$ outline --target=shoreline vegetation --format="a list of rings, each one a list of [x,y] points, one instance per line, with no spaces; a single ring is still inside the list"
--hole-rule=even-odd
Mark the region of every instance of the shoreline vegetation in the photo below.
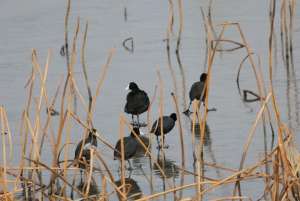
[[[268,75],[263,75],[259,59],[254,58],[255,53],[246,39],[239,23],[235,22],[225,22],[215,25],[212,19],[212,0],[207,9],[201,8],[204,29],[206,33],[205,47],[206,51],[205,67],[207,74],[206,92],[203,106],[198,107],[200,101],[193,101],[192,110],[196,111],[191,115],[192,123],[192,135],[188,136],[183,132],[182,121],[183,115],[178,106],[181,95],[178,91],[176,76],[171,61],[170,38],[176,35],[176,56],[180,69],[184,73],[180,58],[181,36],[184,29],[184,17],[183,0],[169,0],[169,15],[165,41],[168,61],[168,67],[173,83],[172,103],[178,119],[175,128],[179,132],[178,152],[180,157],[178,169],[181,175],[181,185],[176,185],[173,180],[167,180],[167,190],[147,195],[141,195],[138,191],[131,193],[137,184],[126,176],[123,141],[121,140],[120,180],[114,177],[110,167],[100,151],[95,148],[91,148],[89,160],[83,171],[83,182],[78,186],[74,185],[80,170],[75,165],[78,159],[70,159],[68,154],[71,149],[71,127],[75,122],[83,131],[82,139],[87,138],[91,129],[96,128],[93,124],[96,101],[101,94],[101,90],[116,50],[112,48],[108,52],[107,60],[101,68],[95,90],[92,90],[87,70],[86,56],[85,55],[88,29],[88,21],[84,28],[80,27],[79,16],[74,30],[69,30],[69,17],[71,13],[71,0],[67,0],[65,19],[64,45],[61,50],[61,55],[65,56],[67,73],[58,84],[55,94],[51,97],[46,87],[49,65],[52,56],[50,50],[43,68],[40,64],[36,50],[32,49],[32,70],[26,85],[27,94],[25,106],[21,118],[20,130],[22,153],[21,159],[17,165],[13,167],[7,165],[13,156],[13,135],[10,130],[6,109],[1,105],[0,110],[0,115],[2,154],[3,161],[0,162],[0,200],[93,200],[113,200],[112,195],[119,200],[135,199],[140,201],[158,199],[168,194],[173,194],[174,200],[203,200],[206,194],[231,183],[233,187],[231,195],[214,200],[252,200],[254,199],[243,195],[243,185],[252,180],[260,180],[264,185],[264,190],[259,200],[300,200],[299,160],[300,155],[295,145],[293,131],[282,120],[273,85],[273,69],[275,58],[276,44],[275,31],[276,20],[279,20],[282,58],[287,72],[295,75],[293,56],[293,28],[296,0],[269,1],[269,15],[268,56]],[[238,50],[244,51],[246,56],[241,59],[236,78],[237,87],[242,101],[247,102],[253,102],[260,107],[253,122],[248,122],[251,126],[244,144],[238,169],[231,169],[215,163],[208,163],[205,159],[204,147],[209,97],[212,70],[215,57],[219,54],[231,53]],[[257,127],[262,127],[262,134],[264,138],[264,156],[250,165],[244,165]],[[164,79],[157,70],[158,84],[154,94],[150,99],[150,105],[147,112],[147,130],[150,131],[150,114],[153,101],[157,98],[160,106],[159,113],[163,117],[164,89]],[[168,178],[165,172],[165,164],[159,162],[158,158],[143,142],[138,134],[133,131],[134,135],[144,150],[145,156],[149,157],[150,162],[164,178]],[[246,63],[252,69],[257,89],[241,89],[239,77]],[[80,60],[88,98],[84,97],[79,89],[77,81],[74,76],[73,68],[78,57]],[[188,137],[192,138],[193,146],[194,170],[186,170],[186,152],[183,140]],[[205,173],[204,168],[215,168],[227,171],[229,176],[222,178],[210,178]],[[132,130],[131,124],[122,113],[119,118],[119,137],[123,140],[125,128]],[[113,152],[115,147],[105,139],[105,135],[96,130],[95,135],[101,146],[105,146]],[[48,164],[41,160],[46,139],[51,145]],[[235,31],[239,35],[238,39],[225,38],[224,34],[228,29]],[[184,174],[188,174],[194,177],[194,183],[184,183]],[[181,192],[187,189],[194,189],[195,194],[185,197]],[[96,182],[92,175],[96,172],[101,175],[101,181]],[[134,51],[133,38],[129,38],[123,44],[131,41],[130,52]],[[76,113],[79,108],[85,112],[85,116],[80,116]],[[200,134],[200,141],[195,140],[196,128]],[[174,20],[179,22],[178,30],[174,30]],[[272,142],[267,142],[267,135],[271,133]],[[178,7],[178,15],[174,15],[176,2]],[[58,122],[57,130],[54,130],[52,124]],[[79,33],[81,29],[85,30],[82,39]],[[125,9],[123,18],[127,19],[127,10]],[[43,174],[49,174],[49,179],[45,180]],[[78,40],[82,40],[82,46],[78,47]],[[186,78],[182,76],[182,82],[184,87]],[[230,44],[231,48],[225,49],[226,44]],[[185,87],[182,95],[186,95]],[[154,143],[150,137],[150,145]],[[188,108],[185,101],[184,108]],[[15,195],[22,194],[21,198]],[[96,183],[100,188],[95,187]]]

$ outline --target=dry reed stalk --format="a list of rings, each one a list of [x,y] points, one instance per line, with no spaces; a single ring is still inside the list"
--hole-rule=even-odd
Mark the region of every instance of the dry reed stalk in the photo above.
[[[106,190],[107,184],[107,182],[105,176],[102,176],[102,178],[101,182],[102,180],[101,185],[101,193],[100,197],[103,197],[104,199],[103,200],[106,201],[108,200],[106,199],[105,198],[108,197],[107,192],[107,188]]]
[[[197,159],[196,152],[195,137],[195,133],[196,117],[196,113],[194,112],[192,116],[192,141],[193,149],[194,165]],[[194,101],[192,104],[193,111],[196,111],[196,107],[197,108],[199,103],[197,102],[199,101]]]
[[[108,166],[105,161],[98,152],[95,152],[96,157],[99,159],[107,172],[109,177],[107,180],[109,181],[116,191],[117,193],[118,198],[120,201],[125,199],[128,197],[122,192],[124,191],[119,190],[119,188],[114,184],[115,180]],[[121,186],[122,188],[122,185]]]
[[[39,151],[40,156],[42,153],[42,149],[44,144],[45,136],[46,138],[48,128],[50,128],[51,135],[50,136],[50,144],[53,145],[54,145],[54,134],[52,126],[52,117],[50,113],[51,113],[48,109],[49,108],[54,108],[54,105],[60,89],[63,79],[61,79],[58,85],[54,96],[50,102],[51,102],[50,106],[47,102],[47,95],[46,93],[44,94],[47,107],[47,109],[48,113],[46,121],[43,128],[42,129],[42,134],[40,146]]]
[[[261,97],[265,97],[265,91],[263,86],[264,86],[262,79],[262,76],[257,72],[254,60],[251,53],[253,52],[250,49],[250,47],[247,42],[240,26],[238,23],[234,23],[233,25],[237,27],[240,36],[244,45],[245,45],[245,49],[247,50],[247,54],[249,55],[249,60],[255,76],[257,84],[257,86],[260,98]],[[263,100],[260,101],[261,107],[263,103]]]
[[[103,135],[98,129],[95,134],[95,135],[97,138],[98,139],[109,148],[112,150],[114,150],[114,146],[109,143],[104,137],[102,137]],[[89,129],[88,125],[85,124],[77,115],[70,111],[68,111],[70,115],[71,115],[73,119],[77,121],[84,129]]]
[[[204,11],[202,7],[199,8],[201,8],[201,12],[203,24],[204,30],[206,35],[205,36],[205,46],[206,44],[205,53],[204,59],[203,66],[204,64],[204,68],[205,70],[207,66],[208,52],[209,47],[208,42],[208,32],[211,30],[208,30],[208,25],[207,21],[208,21],[205,15]]]
[[[265,97],[265,90],[263,86],[263,80],[260,73],[257,72],[256,67],[253,60],[250,49],[245,38],[241,29],[238,23],[224,23],[223,25],[223,31],[225,27],[224,26],[236,26],[236,27],[244,45],[246,50],[247,50],[247,54],[252,68],[256,79],[258,91],[259,91],[259,97]],[[239,196],[242,196],[239,183],[237,183],[236,187],[238,187]],[[212,51],[212,59],[208,59],[208,64],[209,67],[213,57],[215,51]],[[217,41],[216,39],[216,44],[214,48],[215,49],[216,49],[218,41],[222,38],[220,36]],[[261,107],[263,103],[263,99],[261,99],[260,101]],[[208,52],[209,58],[210,56],[210,52]],[[208,67],[208,72],[211,69]],[[206,116],[206,113],[204,113],[204,116]],[[207,74],[209,75],[209,73]],[[209,77],[211,76],[207,76]],[[263,118],[264,120],[264,117]],[[235,193],[234,194],[235,196]]]
[[[119,128],[119,138],[121,141],[121,186],[123,186],[124,188],[121,190],[124,194],[125,192],[125,170],[124,171],[125,167],[125,163],[124,158],[125,158],[124,151],[124,121],[123,123],[122,118],[120,114],[119,123],[120,127]]]
[[[280,21],[281,39],[281,43],[282,57],[287,71],[287,75],[294,71],[293,52],[293,28],[295,12],[295,1],[291,0],[281,0],[280,9]]]
[[[9,152],[8,157],[9,155],[9,160],[12,160],[13,156],[13,146],[12,135],[9,124],[6,109],[2,106],[0,106],[0,111],[2,114],[0,115],[4,116],[1,118],[1,135],[3,136],[7,136],[7,139],[9,147]],[[2,137],[3,142],[1,143],[5,142]]]
[[[71,131],[72,125],[70,120],[70,116],[69,112],[66,112],[65,125],[64,123],[65,133],[65,141],[64,146],[65,144],[64,151],[64,159],[61,172],[63,177],[67,180],[68,168],[68,164],[69,148],[71,136]],[[73,98],[73,94],[69,93],[67,93],[66,102],[67,100],[67,111],[73,111],[73,108],[71,104],[70,104]],[[63,183],[62,188],[64,191],[63,195],[67,194],[66,193],[65,190],[67,186],[68,185],[64,184]],[[79,159],[81,157],[80,153],[79,155]],[[57,160],[59,160],[58,155],[57,156]],[[59,166],[59,164],[56,165]],[[72,86],[74,86],[73,84]],[[87,166],[86,164],[85,166]]]
[[[30,152],[30,158],[34,158],[34,160],[38,160],[40,158],[39,153],[37,149],[37,140],[35,130],[32,125],[28,116],[27,115],[26,113],[25,116],[25,121],[30,134],[31,134],[31,139],[33,143],[32,144]]]
[[[73,189],[78,193],[83,196],[83,193],[70,183],[68,182],[64,176],[60,176],[62,175],[56,173],[56,169],[54,169],[39,161],[35,161],[28,158],[25,158],[29,161],[33,162],[33,163],[45,168],[57,177],[59,177],[64,183],[65,184],[71,188],[72,189]]]
[[[163,192],[158,193],[147,196],[144,197],[136,200],[137,201],[141,201],[148,200],[158,197],[174,192],[188,188],[190,188],[196,185],[196,183],[191,183],[193,184],[189,184],[182,186],[181,186],[171,189],[167,190]]]
[[[33,50],[33,54],[32,60],[33,66],[39,74],[40,76],[40,91],[35,112],[35,118],[33,124],[32,136],[33,146],[31,150],[30,157],[31,158],[38,161],[40,158],[40,152],[38,143],[41,134],[40,129],[41,131],[41,110],[43,98],[44,96],[47,104],[47,101],[46,82],[47,78],[49,65],[51,55],[50,50],[48,53],[45,66],[44,69],[44,74],[42,71],[38,63],[37,58],[37,54],[35,50]],[[42,179],[41,172],[37,168],[36,173],[41,183],[42,183]],[[28,126],[31,127],[29,119],[27,119]]]
[[[180,51],[178,51],[180,50],[176,51],[176,57],[180,72],[180,73],[182,80],[182,96],[183,108],[187,108],[186,95],[187,91],[186,93],[186,79],[184,69],[184,67],[181,61],[180,55]]]
[[[265,109],[267,104],[268,104],[270,97],[271,99],[272,93],[270,92],[267,96],[262,107],[260,109],[256,116],[255,120],[250,130],[248,135],[248,139],[246,140],[246,144],[245,144],[243,149],[242,158],[240,162],[240,166],[239,169],[240,171],[243,167],[244,163],[247,153],[249,147],[253,138],[254,133],[255,135],[255,130],[259,121],[261,118]]]
[[[207,20],[210,31],[210,34],[211,32],[213,36],[216,40],[217,36],[216,31],[215,31],[213,22],[212,17],[212,8],[213,0],[210,0],[209,3],[208,7],[207,11],[208,9]]]
[[[170,51],[170,37],[173,24],[172,18],[173,14],[173,11],[171,9],[171,5],[173,4],[168,4],[170,5],[169,10],[169,16],[167,28],[166,35],[166,45],[167,57],[168,65],[167,65],[171,75],[174,89],[173,90],[175,94],[176,97],[177,95],[177,86],[176,75],[174,69],[173,70],[172,65]],[[169,2],[169,3],[173,1],[170,0]],[[170,13],[171,11],[172,13]]]
[[[212,201],[216,201],[231,200],[247,200],[252,201],[252,199],[246,196],[241,196],[243,197],[237,196],[230,196],[228,197],[224,197],[211,200]]]
[[[85,197],[88,197],[89,192],[90,188],[90,186],[92,179],[93,167],[94,155],[94,151],[96,150],[92,149],[91,148],[90,157],[90,163],[88,165],[89,168],[88,177],[86,190],[84,194]]]
[[[174,94],[172,92],[172,97],[176,111],[178,124],[177,123],[178,127],[178,128],[180,136],[179,136],[181,148],[181,163],[183,169],[185,166],[185,154],[184,143],[183,130],[181,120],[181,111],[180,113],[179,108],[177,100]]]
[[[275,161],[273,162],[273,166],[275,179],[274,184],[275,188],[273,188],[271,192],[272,196],[272,199],[276,200],[280,200],[279,189],[280,185],[279,180],[279,169],[282,168],[282,172],[284,180],[286,181],[291,174],[288,160],[286,150],[283,143],[283,134],[282,125],[280,117],[280,114],[276,100],[274,92],[273,83],[273,41],[275,21],[275,13],[276,3],[277,2],[273,1],[270,4],[270,8],[271,12],[270,17],[270,22],[269,45],[269,69],[270,89],[273,93],[272,100],[273,107],[275,114],[276,120],[278,127],[278,145],[279,147],[278,152],[275,156]],[[282,16],[285,2],[283,1],[282,0],[281,14],[281,18],[285,18],[282,20],[286,20],[285,16]],[[284,51],[283,44],[283,40],[281,40],[282,42],[282,51]],[[281,25],[281,32],[283,28],[282,22]],[[288,61],[285,61],[288,67]],[[287,191],[291,190],[292,189],[287,189]],[[288,68],[286,69],[289,70]]]
[[[202,200],[202,194],[199,194],[199,191],[202,191],[202,187],[201,184],[203,180],[202,179],[204,176],[203,166],[204,162],[204,151],[203,153],[204,144],[205,126],[207,118],[207,114],[208,108],[207,109],[208,103],[208,99],[210,84],[211,71],[214,58],[219,42],[217,42],[221,39],[226,28],[226,25],[223,25],[220,33],[217,39],[215,46],[212,49],[209,45],[208,47],[208,51],[207,58],[208,56],[207,62],[208,60],[207,67],[207,79],[204,88],[206,92],[205,101],[204,100],[205,108],[203,116],[203,120],[201,121],[200,113],[198,109],[198,118],[200,125],[200,129],[201,133],[200,134],[200,142],[198,145],[198,154],[200,157],[200,161],[196,164],[198,164],[198,172],[200,176],[198,180],[198,191],[199,199]],[[213,44],[214,37],[212,36],[211,31],[207,33],[208,44]],[[206,25],[209,22],[205,22]]]
[[[169,29],[171,34],[173,33],[174,17],[174,7],[173,0],[168,0],[168,6],[169,4],[168,11],[168,20],[169,24],[168,25],[168,29]]]
[[[65,28],[64,33],[65,45],[66,57],[67,66],[69,69],[69,55],[68,40],[68,24],[70,12],[71,6],[71,0],[67,0],[67,5],[65,17],[64,21],[65,25],[64,23]]]
[[[183,29],[183,4],[182,0],[178,0],[179,17],[179,26],[177,40],[176,48],[176,52],[178,52],[180,47],[181,39],[181,37]]]
[[[236,180],[240,180],[239,181],[243,179],[244,178],[238,176],[243,174],[247,175],[262,165],[265,164],[265,159],[261,160],[263,161],[260,161],[254,165],[242,170],[235,173],[227,177],[216,182],[214,182],[212,186],[206,189],[201,192],[201,195],[205,195],[204,194],[213,190],[218,187],[220,187],[224,184],[232,183],[236,183]]]
[[[86,23],[85,30],[83,38],[83,42],[81,50],[81,60],[85,82],[87,89],[89,100],[87,120],[87,124],[89,125],[91,120],[89,117],[89,115],[91,111],[92,103],[92,95],[91,88],[89,83],[87,71],[87,67],[85,57],[85,52],[87,39],[88,23],[87,21]]]
[[[160,140],[160,144],[158,144],[159,148],[161,146],[163,152],[164,148],[164,142],[163,121],[163,116],[164,100],[163,84],[164,85],[159,71],[157,71],[157,75],[159,84],[158,83],[159,89],[159,116],[160,122],[158,120],[157,124],[157,127],[160,126],[160,131],[161,135],[159,136]],[[158,123],[160,123],[161,124],[159,126]]]
[[[69,63],[67,57],[67,63],[68,63],[67,67],[68,73],[67,71],[67,76],[65,81],[61,99],[60,114],[59,125],[58,129],[56,142],[54,146],[54,151],[53,155],[52,166],[57,167],[58,165],[56,162],[58,157],[60,146],[62,141],[63,129],[65,125],[67,118],[68,112],[64,112],[65,99],[69,100],[70,97],[74,97],[74,104],[75,102],[75,94],[73,76],[73,67],[75,63],[76,53],[76,42],[78,37],[79,27],[79,19],[78,17],[75,32],[75,33],[73,38],[71,56],[71,60]],[[65,20],[65,36],[67,40],[67,32],[68,17],[70,10],[70,0],[68,0],[68,6],[66,15]],[[56,178],[56,174],[52,174],[51,176],[50,185],[52,189]],[[70,103],[68,100],[67,105],[68,110],[73,110],[70,105]],[[68,133],[70,134],[68,130],[70,129],[67,129]],[[65,51],[68,52],[68,50]],[[63,166],[66,167],[66,165]],[[66,49],[68,48],[67,46]],[[75,107],[76,109],[76,104]]]
[[[24,167],[25,163],[24,159],[26,155],[28,140],[29,140],[27,123],[25,121],[25,116],[31,114],[29,113],[30,109],[32,100],[33,91],[34,87],[35,75],[35,71],[34,66],[33,64],[31,75],[27,82],[26,87],[29,86],[28,98],[27,100],[26,107],[22,115],[21,131],[23,130],[24,132],[20,132],[24,134],[24,138],[22,150],[22,156],[23,156],[20,162],[20,167]],[[27,182],[25,182],[23,186],[24,188],[25,186],[24,191],[26,191],[27,187]],[[20,176],[23,176],[24,172],[22,169],[20,172]],[[28,173],[30,179],[32,174],[30,170]],[[32,63],[34,58],[34,54],[32,54]],[[29,160],[29,166],[31,166],[31,162]]]
[[[97,97],[99,96],[101,88],[103,84],[105,77],[107,73],[107,71],[112,61],[112,58],[115,53],[116,50],[113,48],[109,50],[108,58],[107,58],[106,62],[102,68],[102,72],[100,74],[97,85],[96,84],[96,89],[95,94],[92,99],[92,103],[91,110],[90,119],[93,115],[93,111],[95,107]]]
[[[240,165],[239,170],[242,170],[243,168],[244,162],[246,158],[247,152],[253,138],[255,130],[256,130],[257,125],[259,121],[262,117],[267,104],[272,94],[270,92],[267,97],[264,103],[261,108],[257,114],[256,118],[252,126],[248,135],[248,139],[246,140],[246,144],[245,144],[243,149],[242,158],[240,162]],[[235,196],[236,191],[238,190],[239,192],[239,196],[241,196],[240,182],[238,180],[235,186],[233,195]],[[241,175],[238,175],[238,179],[240,176]]]
[[[6,168],[8,163],[7,162],[7,158],[6,160],[7,155],[6,146],[5,128],[4,117],[4,109],[1,105],[0,108],[0,117],[2,142],[2,153],[3,167],[0,168],[0,186],[2,191],[1,194],[3,193],[4,195],[5,201],[7,197],[6,194],[8,191],[7,176],[7,172]]]
[[[26,170],[34,170],[38,169],[43,170],[47,170],[46,168],[42,167],[24,167],[21,169]],[[13,171],[20,170],[20,168],[18,167],[13,167],[9,166],[8,165],[7,170]],[[68,167],[68,170],[75,170],[79,168],[73,167]],[[60,167],[56,167],[56,168],[53,167],[50,169],[55,170],[61,170],[61,169]],[[13,175],[12,172],[11,174]],[[15,174],[14,176],[16,176]]]
[[[92,94],[91,89],[88,78],[87,70],[87,66],[85,58],[85,54],[87,39],[88,26],[88,22],[87,20],[84,33],[82,46],[81,49],[81,59],[83,71],[84,76],[85,80],[85,82],[87,89],[89,100],[89,111],[91,107],[92,98]]]
[[[221,169],[229,172],[233,172],[233,173],[238,171],[238,170],[222,166],[214,163],[204,162],[204,165],[212,167],[219,169]]]
[[[147,112],[147,127],[149,142],[149,148],[145,149],[145,155],[146,157],[147,153],[150,153],[151,151],[150,147],[151,148],[153,144],[153,138],[151,134],[150,133],[152,125],[151,118],[151,111],[153,104],[156,99],[157,91],[158,86],[156,85],[155,84],[154,92],[150,100],[150,103]],[[149,157],[149,161],[150,175],[150,182],[149,180],[150,186],[150,190],[152,194],[154,191],[153,185],[154,179],[152,172],[153,174],[153,158],[151,157]]]
[[[197,107],[194,109],[196,109],[195,112],[200,125],[200,140],[197,147],[197,156],[198,154],[197,163],[198,182],[197,196],[198,195],[200,200],[204,199],[203,198],[202,194],[199,192],[202,192],[204,190],[204,186],[202,184],[204,180],[205,177],[204,172],[204,160],[205,162],[204,155],[204,141],[206,118],[205,120],[203,116],[203,120],[201,117],[200,110],[200,102],[196,102]],[[204,90],[206,90],[206,87],[207,83],[205,83]],[[203,134],[203,139],[202,136],[202,132]],[[202,99],[201,97],[200,101]],[[204,107],[207,108],[207,107],[208,106]],[[204,127],[203,125],[204,122]]]

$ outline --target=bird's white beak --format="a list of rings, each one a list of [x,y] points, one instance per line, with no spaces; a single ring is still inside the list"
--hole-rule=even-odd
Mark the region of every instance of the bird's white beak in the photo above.
[[[125,89],[125,90],[129,90],[129,84]]]

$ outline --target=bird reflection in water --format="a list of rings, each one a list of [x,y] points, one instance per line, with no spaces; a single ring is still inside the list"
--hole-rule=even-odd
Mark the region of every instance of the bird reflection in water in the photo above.
[[[163,151],[158,151],[157,156],[157,160],[155,164],[154,162],[153,170],[154,168],[154,173],[162,178],[164,178],[164,174],[159,170],[162,169],[167,179],[168,178],[177,178],[179,175],[179,170],[176,164],[173,162],[176,162],[165,158],[165,155]],[[159,167],[156,165],[158,164],[160,167],[159,169]]]
[[[165,158],[165,154],[163,150],[158,150],[157,155],[157,160],[154,164],[153,166],[154,174],[159,176],[162,180],[162,185],[164,192],[166,189],[166,179],[167,179],[174,178],[172,179],[178,178],[179,174],[179,170],[177,166],[175,165],[174,161],[170,160]],[[159,168],[158,166],[159,164]]]
[[[142,197],[142,192],[137,182],[133,179],[129,177],[127,178],[125,178],[125,192],[127,196],[127,200],[134,200],[138,199]],[[117,181],[115,181],[115,185],[118,187],[119,187],[123,184],[122,183],[121,179]]]
[[[87,197],[87,198],[84,199],[86,200],[90,200],[88,201],[97,200],[99,199],[99,189],[97,184],[94,179],[95,178],[92,178],[90,184],[89,182],[89,187],[87,183],[88,182],[81,182],[77,185],[77,189],[84,193],[86,193]]]
[[[205,145],[203,146],[209,146],[211,145],[210,128],[207,123],[205,123],[204,140],[203,144]],[[195,137],[200,140],[201,134],[201,128],[199,123],[195,123],[191,122],[191,132],[193,132],[193,128],[194,126]]]

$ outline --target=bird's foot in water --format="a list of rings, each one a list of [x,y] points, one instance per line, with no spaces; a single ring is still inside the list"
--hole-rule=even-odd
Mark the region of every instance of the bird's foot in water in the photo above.
[[[215,111],[213,112],[217,111],[217,108],[213,107],[214,108],[209,108],[208,107],[207,112]]]
[[[127,167],[126,165],[124,168],[124,169],[130,172],[134,170],[131,166]],[[119,166],[118,171],[120,173],[122,168],[123,167]]]
[[[166,145],[162,146],[160,145],[156,147],[158,148],[156,149],[160,150],[163,146],[164,149],[168,149],[169,147],[169,145]]]
[[[143,122],[138,122],[140,123],[133,121],[132,120],[131,125],[134,127],[139,127],[137,128],[143,127],[147,127],[147,123]]]
[[[188,109],[182,113],[189,117],[191,113],[192,114],[193,113]]]

